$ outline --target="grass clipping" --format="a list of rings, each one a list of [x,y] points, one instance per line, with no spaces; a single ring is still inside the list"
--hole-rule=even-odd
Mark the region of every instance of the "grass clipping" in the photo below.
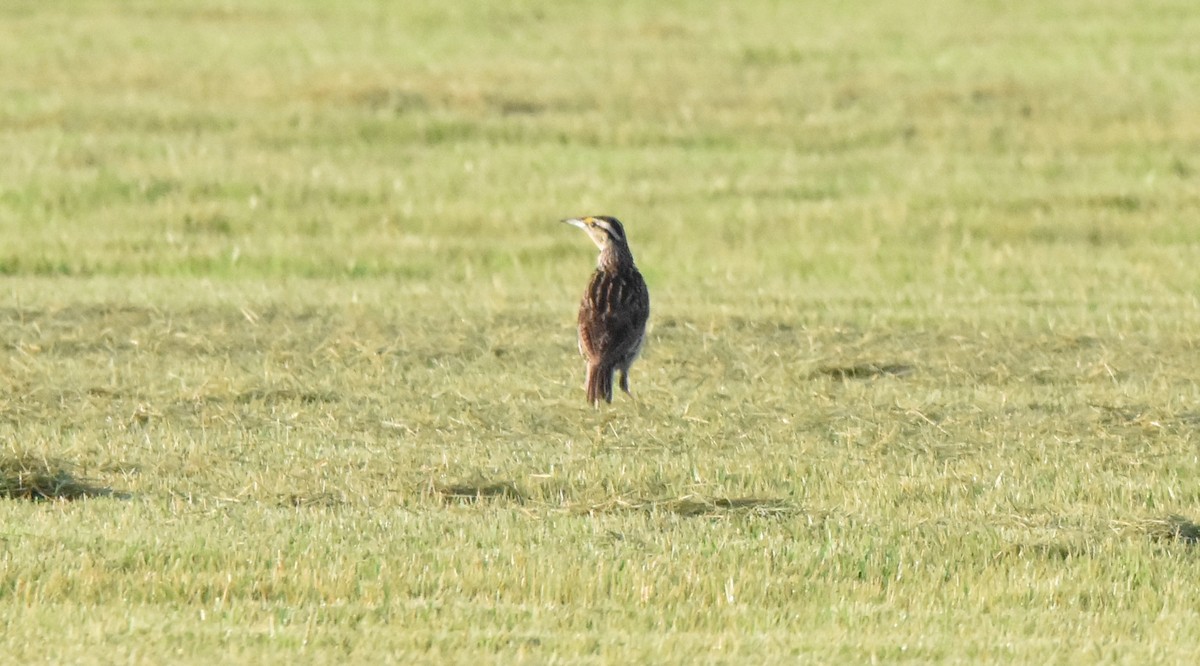
[[[1142,526],[1144,530],[1152,539],[1162,542],[1174,541],[1192,545],[1200,544],[1200,525],[1181,515],[1171,514],[1166,519],[1146,521]]]
[[[110,489],[98,487],[74,475],[67,464],[31,456],[18,456],[7,458],[0,458],[0,498],[37,501],[54,499],[73,500],[90,497],[114,495]]]

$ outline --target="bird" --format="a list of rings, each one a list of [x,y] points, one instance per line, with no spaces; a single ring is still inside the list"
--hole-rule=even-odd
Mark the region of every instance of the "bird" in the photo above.
[[[588,403],[597,408],[601,399],[608,403],[612,402],[614,372],[620,372],[619,387],[632,398],[628,383],[630,367],[640,354],[643,346],[650,309],[649,293],[645,282],[634,261],[622,223],[613,216],[590,216],[564,219],[564,223],[583,229],[599,249],[597,265],[582,298],[578,314],[578,341],[580,353],[586,358],[586,375],[585,386]]]

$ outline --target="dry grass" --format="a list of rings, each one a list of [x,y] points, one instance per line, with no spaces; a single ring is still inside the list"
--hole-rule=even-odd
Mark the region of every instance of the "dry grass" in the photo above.
[[[767,498],[742,497],[738,498],[710,498],[692,495],[682,497],[663,499],[636,499],[614,498],[598,504],[591,504],[575,507],[575,511],[588,514],[621,511],[640,511],[654,513],[668,513],[688,517],[706,516],[713,517],[736,515],[758,516],[785,515],[797,512],[786,500]]]
[[[478,481],[471,482],[444,484],[435,484],[433,491],[448,501],[478,501],[491,498],[501,498],[510,499],[520,503],[524,503],[524,495],[512,482],[502,481],[498,482]]]
[[[1141,526],[1152,539],[1163,541],[1175,541],[1186,544],[1193,545],[1200,543],[1200,526],[1191,520],[1182,516],[1173,514],[1164,519],[1145,521]]]
[[[914,366],[903,364],[886,364],[864,363],[851,366],[823,367],[819,369],[818,373],[841,379],[867,379],[885,376],[896,376],[901,377],[914,372]]]
[[[31,455],[0,458],[0,498],[32,500],[74,500],[98,497],[128,497],[110,489],[95,485],[71,472],[71,466],[59,461],[53,461]]]
[[[0,290],[0,495],[0,654],[13,663],[413,662],[576,663],[832,662],[1191,663],[1200,632],[1195,540],[1200,507],[1197,214],[1195,13],[1187,2],[984,5],[977,3],[552,3],[536,1],[464,9],[452,3],[90,2],[0,6]],[[597,411],[584,405],[572,321],[594,250],[554,221],[581,212],[622,216],[655,300],[649,344],[631,379],[637,397]]]

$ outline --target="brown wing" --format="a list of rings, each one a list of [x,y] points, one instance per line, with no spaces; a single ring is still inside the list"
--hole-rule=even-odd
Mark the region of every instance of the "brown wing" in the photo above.
[[[581,352],[593,362],[610,367],[631,361],[641,346],[649,313],[648,291],[641,275],[635,270],[622,272],[597,270],[593,275],[581,304],[578,321]]]

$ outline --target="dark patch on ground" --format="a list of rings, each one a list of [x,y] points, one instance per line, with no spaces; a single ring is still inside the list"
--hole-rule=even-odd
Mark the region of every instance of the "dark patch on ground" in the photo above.
[[[1038,559],[1066,561],[1075,558],[1087,555],[1088,551],[1084,546],[1077,543],[1063,542],[1039,542],[1037,543],[1022,543],[1014,544],[997,554],[995,559],[1002,559],[1006,557],[1015,557],[1019,559]]]
[[[1173,541],[1193,545],[1200,543],[1200,525],[1191,520],[1176,514],[1172,514],[1165,519],[1157,521],[1151,521],[1146,524],[1146,532],[1153,539],[1157,541]]]
[[[632,500],[618,499],[588,507],[583,512],[590,513],[633,511],[660,512],[673,513],[687,517],[738,515],[782,515],[794,512],[794,507],[784,500],[775,498],[708,498],[690,495],[680,498],[658,499],[638,499]]]
[[[464,502],[476,502],[488,499],[510,499],[524,504],[525,496],[514,483],[507,481],[474,481],[472,482],[460,482],[445,484],[433,484],[433,491],[447,502],[453,501]]]
[[[333,493],[325,492],[307,495],[297,494],[289,494],[282,498],[281,505],[289,507],[301,508],[310,507],[332,508],[340,506],[344,503],[340,497]]]
[[[828,376],[843,380],[858,379],[870,379],[885,376],[905,377],[916,370],[912,365],[900,364],[886,364],[864,363],[851,366],[828,366],[818,369],[817,374]]]
[[[86,479],[74,475],[65,463],[28,456],[0,459],[0,498],[36,501],[49,500],[75,500],[96,497],[113,497],[128,500],[129,494],[96,485]]]
[[[254,389],[237,394],[236,403],[243,404],[258,402],[269,404],[292,402],[298,402],[304,404],[311,404],[337,402],[338,397],[330,393],[326,393],[310,391],[301,391],[290,389]]]

